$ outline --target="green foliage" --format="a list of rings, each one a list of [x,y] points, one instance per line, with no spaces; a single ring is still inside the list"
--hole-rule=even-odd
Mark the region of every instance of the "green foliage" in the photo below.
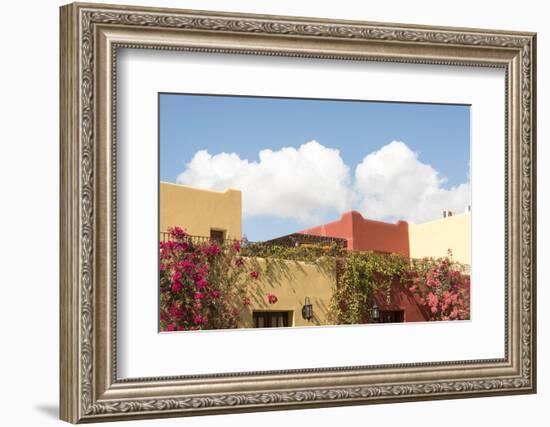
[[[332,321],[338,324],[351,324],[364,323],[367,319],[374,295],[380,292],[385,292],[388,303],[391,297],[391,286],[394,280],[403,281],[408,271],[409,263],[407,258],[393,254],[389,255],[372,252],[351,252],[340,261],[337,282],[333,294],[330,307],[330,316]]]
[[[346,255],[346,250],[334,243],[325,245],[313,244],[303,244],[296,246],[286,246],[263,243],[249,243],[243,245],[241,249],[241,255],[245,257],[288,260],[294,261],[315,262],[321,258],[330,257],[340,257]]]

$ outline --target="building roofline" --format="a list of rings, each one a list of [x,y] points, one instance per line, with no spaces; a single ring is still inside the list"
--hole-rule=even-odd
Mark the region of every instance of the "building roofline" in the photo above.
[[[454,213],[451,215],[446,217],[442,217],[431,220],[424,222],[419,223],[411,222],[413,221],[407,222],[411,225],[418,225],[418,226],[442,221],[451,220],[456,217],[460,217],[471,214],[471,212],[462,212],[458,213]]]
[[[238,189],[234,188],[228,188],[222,191],[214,190],[203,188],[196,187],[188,185],[175,183],[160,180],[161,185],[162,184],[193,190],[207,192],[217,194],[224,194],[230,192],[235,192],[242,193],[242,191]]]

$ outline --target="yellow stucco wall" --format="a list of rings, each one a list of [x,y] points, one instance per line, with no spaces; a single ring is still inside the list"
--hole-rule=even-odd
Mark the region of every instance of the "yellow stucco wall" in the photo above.
[[[225,231],[225,238],[232,239],[241,239],[242,235],[241,226],[241,194],[239,190],[229,189],[219,192],[170,183],[160,182],[160,231],[164,232],[174,226],[179,226],[187,230],[188,234],[200,236],[210,236],[210,229]]]
[[[454,260],[466,264],[470,265],[471,261],[470,246],[470,228],[471,216],[469,211],[465,213],[457,214],[448,217],[421,224],[409,223],[408,228],[409,235],[410,255],[411,258],[436,257],[446,256],[448,248],[452,250]]]
[[[292,311],[289,326],[313,326],[330,324],[327,319],[327,315],[333,290],[336,284],[334,272],[311,263],[288,261],[280,261],[277,273],[273,275],[260,274],[259,278],[251,283],[249,295],[251,303],[240,315],[240,327],[254,328],[252,311]],[[303,319],[301,311],[307,296],[313,307],[313,319],[309,321]],[[266,261],[262,259],[257,259],[255,269],[261,272],[266,269]],[[276,304],[268,305],[267,296],[271,292],[279,298]]]

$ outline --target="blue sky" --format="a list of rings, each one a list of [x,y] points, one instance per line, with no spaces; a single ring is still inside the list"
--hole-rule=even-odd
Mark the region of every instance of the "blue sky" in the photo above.
[[[445,191],[469,182],[470,107],[461,105],[425,104],[353,101],[172,94],[159,94],[160,177],[161,181],[176,182],[180,175],[180,182],[191,184],[208,182],[214,187],[230,182],[250,182],[242,177],[228,177],[220,170],[221,175],[211,176],[211,170],[222,163],[206,158],[209,171],[202,172],[197,168],[181,177],[199,150],[207,150],[211,157],[221,153],[236,153],[239,160],[249,161],[243,171],[252,170],[251,164],[267,166],[267,161],[260,161],[259,152],[265,148],[277,153],[284,147],[297,148],[314,139],[324,149],[338,149],[341,160],[349,170],[349,182],[345,186],[350,188],[353,201],[335,208],[319,205],[319,201],[311,200],[311,209],[295,215],[287,210],[275,215],[267,214],[265,210],[247,209],[243,217],[243,233],[251,240],[263,240],[317,225],[314,221],[324,222],[337,219],[344,208],[363,209],[363,215],[391,221],[404,218],[414,205],[408,210],[390,208],[400,205],[396,194],[411,192],[406,182],[417,179],[411,173],[428,176],[417,186],[435,187],[441,196],[427,200],[427,194],[434,192],[430,189],[406,199],[406,203],[433,205],[432,212],[440,210],[436,204],[451,199],[456,203],[457,195],[452,196]],[[402,162],[404,169],[391,172],[391,176],[381,177],[369,172],[379,167],[389,170]],[[394,197],[370,192],[370,183],[396,192]],[[277,206],[289,199],[281,188],[272,203]],[[378,156],[371,157],[363,166],[361,179],[356,174],[357,168],[369,154],[378,152]],[[417,213],[416,218],[429,218],[430,213]],[[432,170],[437,172],[438,184],[433,184]],[[416,164],[407,153],[407,149],[416,154]],[[393,141],[404,143],[381,150]],[[308,159],[306,150],[295,155]],[[295,173],[281,168],[281,175]],[[330,161],[334,160],[332,153],[326,170],[331,172]],[[307,178],[317,181],[313,171]],[[246,187],[253,191],[253,182]],[[369,206],[375,206],[370,212]]]

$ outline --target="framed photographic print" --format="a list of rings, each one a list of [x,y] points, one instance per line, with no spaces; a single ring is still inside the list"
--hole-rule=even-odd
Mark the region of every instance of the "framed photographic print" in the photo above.
[[[73,4],[61,7],[61,418],[72,423],[83,422],[525,393],[536,392],[535,181],[535,34],[528,33],[88,4]]]

